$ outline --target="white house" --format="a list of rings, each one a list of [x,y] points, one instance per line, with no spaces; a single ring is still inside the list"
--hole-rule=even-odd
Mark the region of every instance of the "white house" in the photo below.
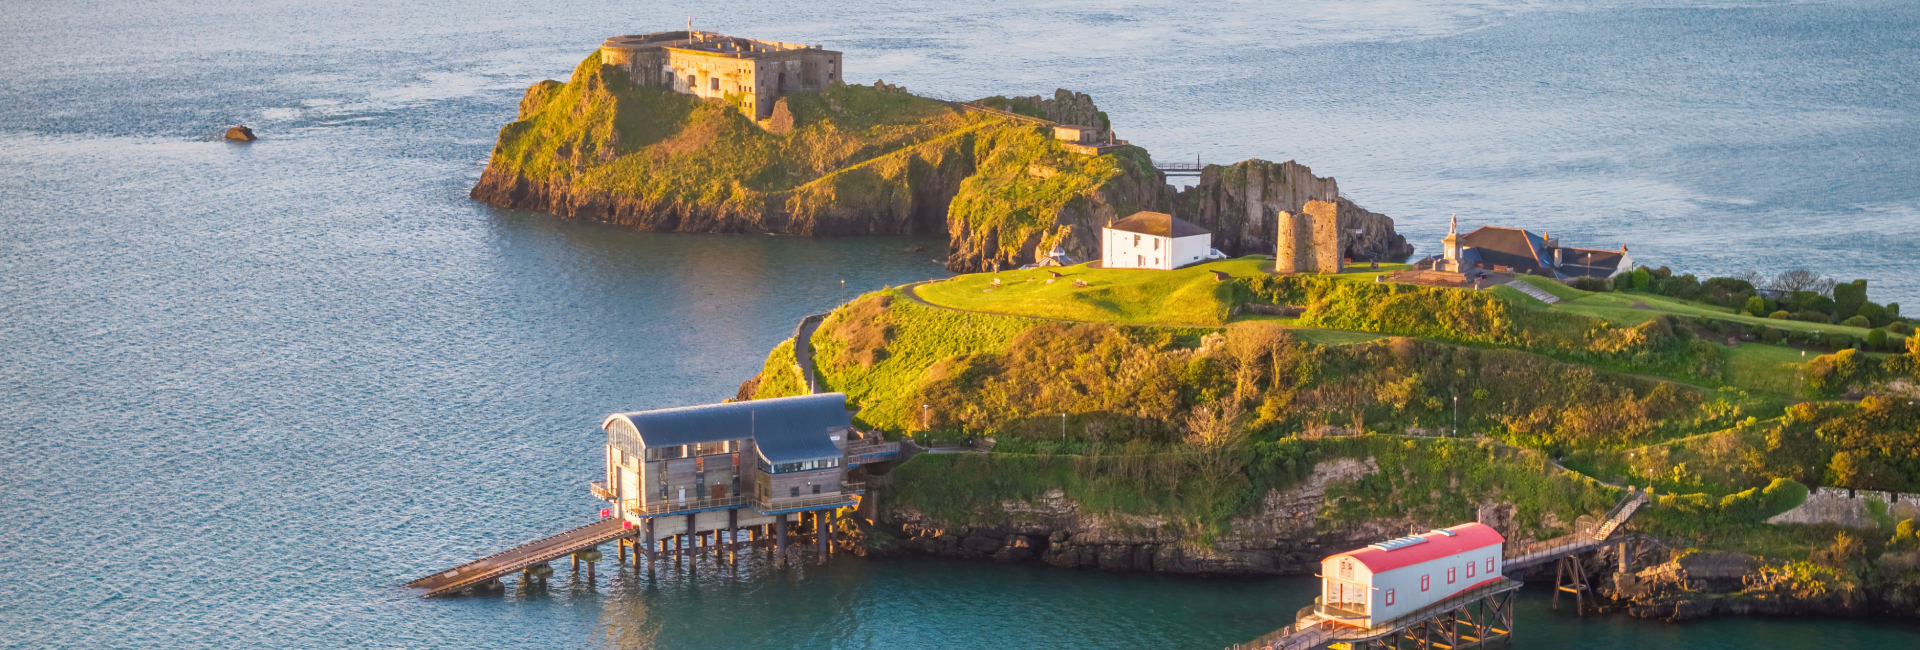
[[[1387,541],[1326,558],[1322,564],[1323,591],[1316,611],[1323,616],[1343,624],[1366,628],[1395,618],[1501,577],[1504,539],[1494,528],[1476,522]]]
[[[1169,270],[1206,260],[1211,250],[1211,232],[1165,213],[1142,211],[1108,224],[1102,231],[1102,268],[1132,268]]]

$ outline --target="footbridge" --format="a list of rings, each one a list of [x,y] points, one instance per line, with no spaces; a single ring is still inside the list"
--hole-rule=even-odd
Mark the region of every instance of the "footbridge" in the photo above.
[[[1461,650],[1508,642],[1513,632],[1513,597],[1523,584],[1517,577],[1530,568],[1558,561],[1554,600],[1556,608],[1560,593],[1572,593],[1580,610],[1588,596],[1584,568],[1580,565],[1579,555],[1623,542],[1612,537],[1649,500],[1646,494],[1629,487],[1629,493],[1600,519],[1584,516],[1577,521],[1574,532],[1558,538],[1502,548],[1503,576],[1417,611],[1366,628],[1343,624],[1321,615],[1318,604],[1297,611],[1294,623],[1246,643],[1233,645],[1227,650],[1315,650],[1337,646],[1350,650],[1398,650],[1402,648]],[[1623,567],[1628,554],[1622,553]]]
[[[501,577],[514,572],[546,567],[550,561],[576,553],[595,548],[599,545],[632,534],[623,520],[617,517],[609,517],[565,532],[518,546],[454,568],[405,583],[407,587],[426,589],[425,596],[438,596],[462,591],[474,587],[492,583]]]

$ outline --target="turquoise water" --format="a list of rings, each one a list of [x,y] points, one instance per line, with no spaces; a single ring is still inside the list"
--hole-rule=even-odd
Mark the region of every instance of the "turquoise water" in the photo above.
[[[1129,137],[1170,158],[1299,157],[1418,236],[1464,206],[1602,240],[1634,238],[1636,255],[1685,267],[1797,257],[1913,300],[1914,188],[1913,8],[1897,4],[1752,4],[1697,8],[1326,2],[1257,4],[835,5],[620,5],[196,3],[36,3],[0,15],[0,347],[0,559],[13,570],[0,587],[0,648],[691,647],[1220,647],[1274,629],[1312,596],[1307,581],[1171,579],[932,560],[855,560],[774,575],[750,560],[736,577],[713,566],[638,579],[608,570],[591,589],[558,578],[547,592],[424,602],[397,583],[588,519],[598,508],[583,483],[599,471],[597,420],[607,412],[714,401],[730,395],[799,319],[855,293],[939,275],[940,238],[820,239],[639,233],[478,205],[464,196],[526,83],[564,73],[606,34],[672,28],[689,9],[727,17],[703,26],[840,47],[856,74],[959,95],[1072,86],[1096,93]],[[1893,622],[1725,620],[1683,625],[1549,614],[1536,594],[1522,610],[1521,646],[1783,648],[1835,643],[1914,646],[1920,629]],[[1652,74],[1691,79],[1684,95],[1625,92]],[[230,122],[252,124],[266,139],[246,147],[211,139]]]

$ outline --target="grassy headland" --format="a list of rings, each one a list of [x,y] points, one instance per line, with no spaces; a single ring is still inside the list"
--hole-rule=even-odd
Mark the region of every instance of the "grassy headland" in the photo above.
[[[1322,525],[1410,517],[1432,525],[1461,520],[1492,501],[1513,507],[1515,529],[1546,537],[1611,503],[1619,491],[1597,481],[1653,487],[1663,493],[1642,529],[1700,546],[1779,554],[1798,562],[1832,544],[1833,531],[1817,526],[1782,532],[1763,520],[1798,504],[1809,484],[1920,490],[1920,429],[1889,400],[1788,406],[1836,377],[1911,373],[1920,355],[1841,354],[1800,362],[1800,350],[1756,342],[1728,348],[1707,323],[1739,321],[1728,309],[1661,296],[1590,292],[1542,281],[1562,302],[1549,306],[1515,291],[1476,291],[1376,282],[1372,269],[1337,275],[1272,276],[1256,256],[1161,272],[1073,267],[970,275],[866,295],[833,313],[813,338],[825,388],[848,392],[863,425],[929,440],[991,437],[999,443],[989,456],[927,456],[896,469],[894,503],[957,524],[1007,517],[997,504],[1032,500],[1056,489],[1084,511],[1167,518],[1210,541],[1262,507],[1262,495],[1296,484],[1323,459],[1368,457],[1388,472],[1336,483],[1321,516]],[[1298,306],[1299,317],[1234,315],[1246,303]],[[1798,323],[1809,331],[1840,331],[1844,325]],[[1549,463],[1556,456],[1585,477]]]

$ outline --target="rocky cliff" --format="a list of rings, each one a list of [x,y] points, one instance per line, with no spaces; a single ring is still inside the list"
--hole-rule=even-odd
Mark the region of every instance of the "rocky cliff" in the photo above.
[[[1725,615],[1802,615],[1855,616],[1873,613],[1909,617],[1920,616],[1920,551],[1888,552],[1869,563],[1864,557],[1846,558],[1821,557],[1811,562],[1782,562],[1734,552],[1673,550],[1647,541],[1633,546],[1629,571],[1618,571],[1618,547],[1607,548],[1588,569],[1602,610],[1642,617],[1678,621]]]
[[[1076,155],[1062,147],[1045,124],[981,112],[907,93],[897,87],[844,85],[783,98],[766,124],[756,124],[722,100],[703,100],[637,84],[619,69],[602,65],[597,52],[580,64],[568,82],[542,81],[526,90],[516,121],[504,126],[473,197],[490,203],[659,231],[825,235],[946,233],[950,239],[948,269],[963,272],[1019,267],[1059,246],[1081,262],[1099,258],[1099,226],[1139,210],[1171,211],[1220,233],[1217,246],[1231,254],[1273,251],[1274,210],[1294,210],[1311,198],[1339,199],[1345,223],[1367,232],[1355,242],[1358,256],[1396,251],[1391,219],[1340,200],[1333,180],[1314,177],[1304,166],[1253,161],[1209,170],[1199,187],[1176,196],[1143,148],[1123,146],[1099,156]],[[1106,127],[1108,119],[1087,95],[1060,90],[1052,97],[987,98],[984,103],[1053,122]]]
[[[1364,209],[1341,195],[1335,178],[1314,176],[1310,168],[1292,161],[1276,163],[1255,159],[1226,166],[1208,165],[1197,184],[1179,193],[1173,203],[1173,214],[1214,232],[1214,246],[1230,256],[1274,253],[1279,212],[1300,213],[1307,202],[1316,200],[1337,203],[1342,228],[1355,233],[1348,244],[1347,256],[1357,260],[1401,260],[1414,250],[1394,229],[1394,221],[1385,215]]]
[[[1002,503],[1002,522],[993,525],[952,528],[912,508],[884,507],[876,522],[877,533],[855,545],[859,552],[894,552],[995,560],[1004,562],[1037,561],[1063,568],[1206,575],[1309,575],[1325,555],[1436,526],[1438,522],[1419,522],[1410,517],[1337,524],[1322,518],[1329,487],[1380,472],[1379,464],[1371,459],[1334,459],[1316,464],[1310,478],[1290,489],[1269,491],[1255,514],[1233,520],[1227,533],[1204,539],[1185,524],[1165,517],[1090,513],[1056,490],[1033,502]],[[1481,519],[1513,535],[1512,506],[1491,501],[1481,506]]]

